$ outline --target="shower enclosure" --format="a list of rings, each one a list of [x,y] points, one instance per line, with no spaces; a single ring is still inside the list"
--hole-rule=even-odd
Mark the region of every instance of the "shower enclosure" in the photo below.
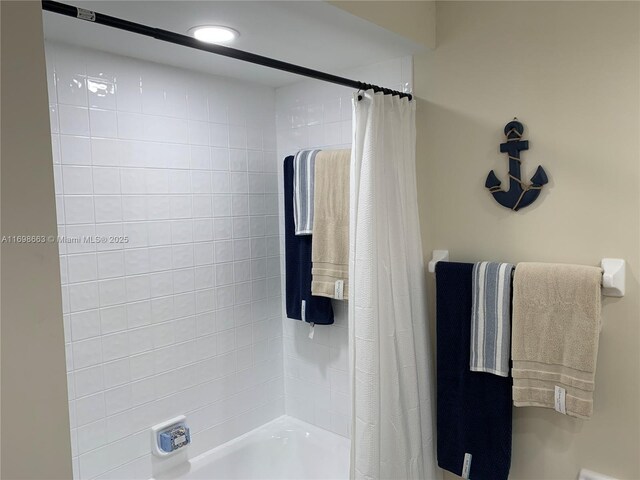
[[[282,158],[304,148],[351,147],[351,89],[289,76],[273,77],[258,67],[241,71],[210,62],[206,53],[198,53],[195,61],[175,58],[174,51],[125,34],[129,50],[123,53],[121,33],[91,30],[45,14],[46,49],[59,240],[74,478],[347,478],[348,472],[349,400],[347,306],[336,301],[336,324],[316,327],[312,340],[306,323],[287,319],[282,310],[283,275]],[[396,45],[366,59],[368,64],[344,69],[344,57],[336,53],[335,72],[401,90],[409,88],[412,68],[409,43],[397,40]],[[387,42],[389,33],[325,4],[293,8],[300,16],[306,8],[323,10],[325,16],[303,19],[321,33],[353,27],[350,34],[373,46]],[[191,430],[191,445],[164,459],[151,454],[150,427],[182,414]],[[285,17],[284,9],[273,4],[164,2],[159,11],[178,16],[181,8],[191,13],[217,6],[242,25],[243,15]],[[143,2],[95,3],[90,8],[126,17],[141,15]],[[315,65],[313,52],[306,52],[306,65]],[[304,457],[317,448],[324,455]],[[246,48],[259,47],[260,37]]]

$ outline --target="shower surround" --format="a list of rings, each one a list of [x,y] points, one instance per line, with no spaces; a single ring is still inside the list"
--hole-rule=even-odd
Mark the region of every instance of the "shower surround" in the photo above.
[[[182,413],[187,415],[193,438],[189,456],[197,455],[284,414],[280,262],[274,89],[64,45],[48,44],[47,62],[59,235],[63,237],[60,248],[74,475],[83,478],[136,478],[152,471],[148,427]]]
[[[315,329],[314,339],[308,339],[308,326],[283,315],[284,251],[282,225],[282,158],[304,147],[351,148],[351,90],[315,81],[304,81],[276,89],[72,46],[50,43],[46,50],[59,236],[62,283],[74,478],[128,479],[156,477],[181,478],[180,462],[198,457],[197,466],[220,456],[202,454],[286,414],[345,437],[350,435],[350,409],[346,302],[334,302],[336,324]],[[149,427],[183,413],[192,429],[192,445],[180,457],[161,461],[150,454]],[[412,65],[409,56],[343,73],[401,90],[411,83]],[[328,434],[334,448],[345,449],[339,437]],[[254,431],[247,439],[261,438]]]

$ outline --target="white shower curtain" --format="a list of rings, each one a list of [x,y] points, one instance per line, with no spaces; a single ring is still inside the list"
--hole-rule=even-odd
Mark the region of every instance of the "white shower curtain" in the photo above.
[[[351,479],[439,479],[434,450],[433,383],[428,338],[425,281],[418,213],[415,171],[415,101],[370,91],[362,93],[361,101],[354,97],[354,120],[350,186],[350,289],[349,314],[350,362],[352,385]]]

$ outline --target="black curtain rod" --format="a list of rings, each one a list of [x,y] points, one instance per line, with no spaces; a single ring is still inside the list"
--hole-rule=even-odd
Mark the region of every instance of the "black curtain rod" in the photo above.
[[[152,27],[54,1],[42,0],[42,6],[43,10],[143,35],[167,42],[192,48],[291,73],[360,90],[372,90],[386,94],[395,95],[412,99],[412,94],[397,91],[315,70],[297,65],[225,46],[213,44],[206,44],[192,37],[161,29]]]

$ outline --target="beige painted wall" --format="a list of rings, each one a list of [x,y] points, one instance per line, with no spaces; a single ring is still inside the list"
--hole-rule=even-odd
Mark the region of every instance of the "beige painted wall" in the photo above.
[[[71,479],[71,460],[58,251],[56,243],[26,245],[1,244],[1,394],[1,467],[0,476],[3,480],[22,479]],[[40,2],[13,2],[1,1],[0,5],[1,17],[1,198],[1,235],[57,235],[52,162],[41,10]]]
[[[622,257],[628,261],[627,294],[623,299],[605,298],[603,306],[604,327],[601,335],[593,419],[586,421],[565,417],[547,409],[514,408],[512,479],[575,479],[581,466],[624,479],[640,479],[640,318],[638,285],[640,236],[640,108],[640,4],[604,2],[438,2],[437,7],[437,48],[415,59],[415,90],[418,97],[418,184],[425,257],[429,258],[433,248],[449,249],[452,261],[490,260],[559,262],[597,265],[602,257]],[[530,177],[539,163],[546,168],[551,180],[536,204],[515,214],[497,204],[483,186],[487,174],[492,167],[506,184],[507,161],[498,149],[504,124],[516,115],[524,123],[531,150],[523,154],[523,169]],[[431,304],[433,308],[433,284],[431,279]]]
[[[342,0],[338,1],[328,1],[333,5],[382,27],[422,44],[430,48],[434,48],[436,43],[436,2],[432,0]]]

